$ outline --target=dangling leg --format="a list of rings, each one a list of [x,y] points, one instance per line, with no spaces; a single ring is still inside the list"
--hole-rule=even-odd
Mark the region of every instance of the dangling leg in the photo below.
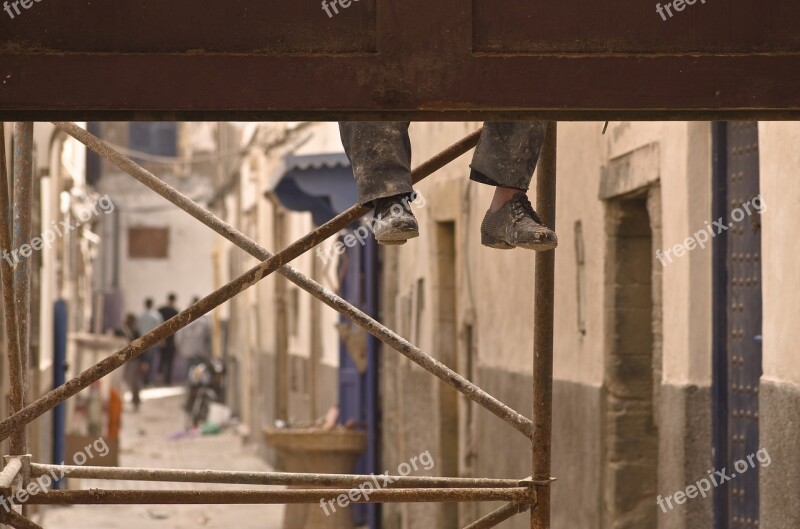
[[[482,244],[493,248],[510,249],[517,247],[541,251],[554,249],[557,245],[557,237],[553,231],[544,226],[528,200],[527,193],[544,141],[547,125],[543,122],[486,122],[471,165],[472,170],[470,178],[474,181],[497,187],[494,196],[481,227]]]
[[[411,173],[411,148],[408,133],[409,122],[339,122],[340,130],[343,145],[351,163],[354,176],[356,180],[359,204],[374,205],[375,209],[372,226],[375,237],[379,243],[392,245],[403,244],[409,239],[419,236],[417,221],[410,209],[408,197],[413,193]]]

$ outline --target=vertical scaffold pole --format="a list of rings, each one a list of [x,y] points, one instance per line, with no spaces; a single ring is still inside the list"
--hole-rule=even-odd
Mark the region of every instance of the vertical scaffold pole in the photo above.
[[[551,475],[553,344],[554,332],[554,285],[555,251],[536,253],[535,267],[534,348],[533,371],[533,424],[532,447],[532,473],[535,483],[548,483]],[[548,124],[545,143],[539,160],[536,189],[536,209],[545,225],[555,230],[556,210],[557,124],[553,122]],[[536,495],[536,504],[531,511],[531,529],[550,529],[550,484],[537,484],[534,488]]]
[[[12,411],[17,411],[23,407],[23,401],[22,390],[23,386],[18,334],[17,315],[15,304],[15,295],[13,259],[11,253],[13,249],[11,226],[13,222],[13,206],[9,195],[11,187],[8,172],[8,161],[6,156],[4,123],[0,121],[0,216],[0,249],[6,251],[10,259],[0,258],[0,268],[2,268],[2,289],[4,308],[6,336],[6,347],[9,367],[10,401]],[[20,446],[18,436],[12,436],[10,448],[11,452],[18,455],[25,446]]]
[[[12,393],[21,396],[20,409],[27,404],[28,351],[30,342],[30,323],[31,255],[30,251],[33,184],[33,122],[18,122],[15,127],[14,142],[13,201],[13,211],[11,228],[13,249],[18,251],[19,261],[14,258],[13,283],[14,309],[16,316],[19,362],[17,368],[21,372],[12,374]],[[26,427],[22,427],[12,435],[12,455],[24,455],[27,451]],[[13,388],[16,384],[22,387]]]

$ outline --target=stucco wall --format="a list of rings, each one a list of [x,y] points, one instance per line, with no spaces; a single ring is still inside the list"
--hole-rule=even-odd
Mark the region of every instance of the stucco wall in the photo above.
[[[655,144],[654,172],[643,175],[634,170],[630,184],[639,189],[660,184],[661,207],[651,209],[660,216],[654,220],[664,247],[680,243],[711,220],[711,137],[708,123],[627,123],[611,124],[606,135],[601,134],[603,123],[561,123],[559,129],[557,230],[559,237],[556,272],[555,375],[558,398],[554,403],[554,437],[562,448],[554,458],[554,474],[560,477],[554,488],[554,528],[600,519],[601,505],[603,417],[607,247],[606,204],[599,198],[604,167],[638,149]],[[466,331],[471,328],[474,363],[472,379],[529,416],[533,339],[534,254],[521,250],[502,252],[480,246],[479,226],[490,201],[493,189],[468,181],[470,153],[444,168],[419,185],[427,205],[416,210],[422,236],[402,247],[386,250],[392,268],[386,279],[394,284],[391,315],[385,321],[435,357],[437,302],[435,221],[456,221],[457,332],[459,359],[468,357]],[[689,252],[664,268],[652,257],[662,273],[663,347],[660,384],[665,386],[656,414],[661,416],[659,463],[659,489],[671,490],[710,466],[710,429],[697,426],[710,422],[711,342],[711,250]],[[530,458],[527,444],[492,415],[478,410],[471,428],[462,430],[461,464],[476,475],[522,475],[529,472]],[[476,123],[424,123],[410,126],[415,166],[478,127]],[[405,457],[400,448],[438,442],[435,434],[385,427],[386,468]],[[420,386],[418,391],[406,392],[403,409],[433,408],[437,393]],[[663,527],[689,527],[687,520],[707,520],[711,509],[704,506],[689,513],[674,514]],[[584,252],[583,296],[579,298],[575,222],[581,223]],[[393,371],[385,374],[384,384],[403,385],[431,375]],[[394,415],[398,399],[384,400],[388,418]],[[587,498],[579,511],[567,506],[578,495]],[[576,456],[585,461],[579,473],[573,467]],[[579,304],[584,323],[578,323]]]
[[[800,123],[785,123],[761,122],[759,128],[761,182],[761,195],[768,209],[762,214],[762,255],[764,339],[763,354],[764,378],[800,385],[800,357],[797,352],[797,345],[800,341],[800,303],[796,300],[800,292],[800,276],[797,272],[798,256],[795,230],[800,222],[800,179],[797,174],[800,169]]]
[[[800,356],[797,351],[797,344],[800,337],[800,304],[797,299],[800,288],[800,276],[797,272],[798,257],[795,230],[800,220],[800,181],[796,175],[800,166],[800,124],[761,122],[759,126],[761,193],[766,208],[761,217],[762,227],[763,329],[763,374],[760,387],[759,404],[760,424],[759,445],[769,451],[773,464],[760,471],[760,526],[764,529],[777,529],[800,526],[800,506],[795,493],[800,489],[800,468],[797,464],[797,455],[800,451],[800,418],[797,411],[800,406]]]

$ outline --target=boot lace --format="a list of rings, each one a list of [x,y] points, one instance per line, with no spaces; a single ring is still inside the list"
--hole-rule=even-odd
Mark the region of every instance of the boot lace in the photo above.
[[[543,224],[540,218],[533,208],[527,196],[521,194],[514,197],[512,204],[512,209],[515,221],[518,222],[527,217],[531,217],[537,224]]]

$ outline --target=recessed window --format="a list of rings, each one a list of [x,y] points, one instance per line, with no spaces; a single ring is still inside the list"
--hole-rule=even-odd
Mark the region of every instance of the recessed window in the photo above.
[[[129,125],[129,148],[140,153],[152,155],[172,157],[176,156],[177,152],[177,124],[173,122],[131,122]]]
[[[130,259],[164,259],[168,258],[169,235],[169,228],[149,227],[130,227],[128,230],[128,254]]]

